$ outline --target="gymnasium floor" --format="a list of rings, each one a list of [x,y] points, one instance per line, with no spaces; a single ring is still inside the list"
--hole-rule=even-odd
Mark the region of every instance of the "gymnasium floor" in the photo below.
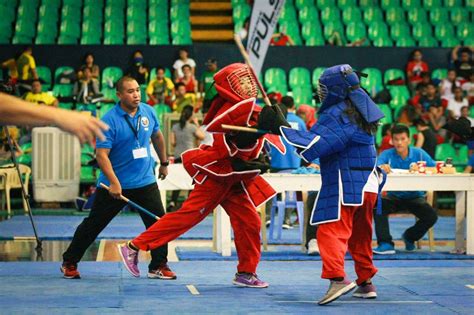
[[[58,230],[43,225],[41,216],[37,216],[41,232],[46,236],[40,262],[35,251],[35,242],[31,240],[0,240],[0,314],[120,314],[124,313],[175,314],[215,314],[272,313],[305,314],[316,312],[326,314],[365,314],[369,313],[382,314],[471,314],[474,307],[474,256],[451,255],[447,252],[452,244],[450,239],[436,241],[436,253],[430,253],[425,247],[417,254],[400,252],[388,260],[379,260],[386,257],[377,257],[375,264],[380,271],[374,280],[380,296],[375,300],[359,300],[348,295],[327,306],[317,306],[316,301],[326,292],[328,283],[320,279],[321,263],[318,256],[309,258],[292,239],[296,230],[284,231],[289,241],[284,245],[270,245],[268,252],[263,253],[258,272],[260,277],[270,283],[269,289],[245,289],[236,287],[231,284],[236,264],[235,255],[224,259],[211,251],[212,241],[205,238],[209,232],[209,222],[204,221],[197,231],[205,236],[199,240],[192,234],[170,243],[170,267],[179,274],[176,281],[151,280],[144,277],[137,279],[129,275],[120,262],[114,246],[123,240],[102,238],[90,247],[79,267],[82,277],[79,281],[62,279],[59,269],[62,253],[70,242],[69,231],[54,237],[47,231]],[[19,215],[16,221],[0,221],[0,234],[7,233],[8,224],[19,224],[15,227],[22,231],[28,229]],[[137,222],[134,216],[117,220],[117,229],[113,231],[120,236],[125,233],[121,228],[127,221],[132,228]],[[401,220],[394,223],[392,232],[395,237],[407,222]],[[146,272],[148,255],[143,253],[140,258],[142,274]],[[347,261],[347,273],[354,279],[353,261]],[[444,239],[444,227],[435,228],[437,238]],[[400,248],[401,244],[398,240],[396,245]],[[65,218],[55,218],[60,221]]]

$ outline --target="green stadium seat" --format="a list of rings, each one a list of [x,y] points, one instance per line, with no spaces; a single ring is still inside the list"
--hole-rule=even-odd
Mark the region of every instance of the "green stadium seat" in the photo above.
[[[88,6],[95,7],[101,9],[105,8],[104,7],[104,1],[102,0],[96,1],[98,0],[84,0],[84,7]]]
[[[308,21],[303,24],[301,29],[302,35],[302,37],[306,40],[312,37],[321,37],[322,39],[322,29],[319,23],[318,22],[314,22]]]
[[[148,13],[149,21],[166,21],[166,23],[169,19],[169,15],[168,13],[169,11],[164,9],[160,6],[158,5],[154,5],[156,6],[150,6],[148,10]]]
[[[453,159],[457,156],[455,148],[449,143],[441,143],[436,146],[435,153],[435,159],[439,161],[444,161],[448,158],[452,158]]]
[[[387,85],[389,81],[397,79],[400,79],[405,80],[405,73],[403,70],[399,69],[391,68],[393,69],[387,69],[384,74],[383,79],[384,84]]]
[[[327,23],[335,21],[340,19],[340,12],[338,8],[336,7],[325,7],[321,12],[321,20],[324,25],[328,24]]]
[[[42,45],[49,45],[56,44],[56,38],[48,35],[37,35],[35,38],[35,44]]]
[[[413,25],[413,24],[427,22],[427,16],[426,11],[422,8],[413,8],[408,10],[408,22]]]
[[[464,22],[469,22],[469,11],[468,11],[463,8],[459,7],[456,7],[451,10],[450,21],[455,25],[457,25]]]
[[[37,7],[29,5],[20,4],[17,10],[17,18],[26,18],[31,20],[34,22],[37,18],[37,13],[38,15],[37,8]]]
[[[449,23],[445,24],[438,24],[435,28],[435,33],[434,33],[436,38],[441,41],[447,38],[454,37],[455,34],[454,27]]]
[[[51,69],[50,71],[49,67],[43,66],[37,66],[36,69],[38,76],[43,82],[42,83],[43,91],[46,91],[50,89],[51,87],[52,78]]]
[[[188,5],[190,4],[190,0],[171,0],[170,3],[172,5],[181,5],[185,4]]]
[[[191,31],[191,27],[190,26],[189,21],[175,21],[171,23],[171,29],[170,27],[172,37],[174,38],[176,36],[190,36]]]
[[[110,86],[111,83],[114,84],[123,76],[123,72],[121,68],[115,67],[107,67],[103,70],[101,78],[102,77],[101,83],[103,88],[106,87],[113,89],[111,88],[114,88]]]
[[[57,85],[57,84],[64,85],[60,80],[61,75],[66,74],[74,73],[75,71],[73,67],[67,66],[61,66],[57,68],[54,73],[54,84]]]
[[[406,20],[405,15],[405,13],[403,9],[397,6],[398,7],[391,7],[387,9],[386,14],[386,20],[389,25],[394,25],[399,24],[405,21]]]
[[[81,11],[77,9],[77,7],[72,6],[68,5],[64,5],[61,10],[61,14],[62,18],[63,21],[67,20],[70,21],[74,21],[78,23],[81,21]]]
[[[407,87],[405,86],[389,86],[389,91],[392,97],[392,99],[390,102],[390,107],[395,111],[399,108],[407,105],[407,101],[409,100],[410,96],[410,94]],[[398,117],[396,116],[394,115],[394,117]]]
[[[433,70],[432,74],[432,78],[441,80],[447,78],[448,69],[440,68]]]
[[[400,6],[400,0],[381,0],[381,8],[387,11],[388,10],[392,8],[399,8]]]
[[[408,25],[404,23],[397,23],[399,24],[395,24],[390,27],[390,35],[393,40],[398,41],[400,38],[411,37],[410,33],[410,29]]]
[[[361,79],[361,86],[365,88],[372,96],[375,96],[377,92],[381,91],[383,87],[382,80],[382,74],[380,70],[376,68],[364,68],[361,72],[365,73],[369,76]]]
[[[368,33],[369,37],[371,40],[375,40],[377,38],[388,38],[389,34],[387,26],[384,22],[372,22],[368,27]]]
[[[123,22],[125,16],[124,9],[121,7],[117,6],[113,5],[115,6],[106,6],[104,13],[105,17],[110,19],[114,19],[114,20]]]
[[[294,89],[293,89],[292,93],[296,107],[300,107],[298,106],[304,104],[308,105],[312,105],[313,101],[313,93],[311,87],[298,87]]]
[[[192,43],[192,39],[189,33],[185,35],[177,35],[173,36],[172,41],[172,45],[191,45]]]
[[[352,22],[347,25],[346,30],[346,36],[349,41],[352,42],[362,39],[367,37],[367,34],[365,24],[362,22]]]
[[[80,40],[80,44],[83,45],[97,45],[101,44],[101,39],[100,35],[96,36],[97,35],[83,35]]]
[[[449,8],[462,7],[463,3],[463,1],[461,0],[444,0],[444,7]]]
[[[73,84],[55,84],[53,88],[53,95],[56,97],[69,97],[73,95]]]
[[[127,38],[127,45],[145,45],[147,44],[147,40],[146,36],[128,35]]]
[[[381,121],[382,124],[391,123],[393,122],[393,119],[392,110],[388,104],[377,104],[380,109],[384,114],[385,116]],[[380,127],[379,129],[381,129]]]
[[[95,183],[95,182],[97,179],[96,173],[96,169],[94,167],[90,166],[81,166],[80,177],[80,183],[85,184],[90,184]]]
[[[169,34],[164,32],[163,33],[157,34],[150,34],[149,37],[149,44],[152,45],[169,45]]]
[[[164,114],[171,113],[171,110],[169,106],[165,104],[158,104],[152,107],[154,109],[157,116],[160,121],[160,123],[163,127],[164,125]]]
[[[444,8],[433,8],[435,9],[431,9],[429,13],[429,17],[431,24],[435,25],[449,23],[449,17],[448,10],[447,10]]]
[[[469,37],[463,40],[463,44],[464,46],[468,46],[470,47],[474,46],[474,37]]]
[[[64,20],[61,22],[60,29],[60,35],[69,37],[76,38],[76,39],[80,37],[81,30],[80,29],[80,24],[77,22],[69,20]]]
[[[324,67],[318,67],[314,69],[312,73],[312,83],[313,89],[317,90],[319,86],[318,83],[320,77],[326,68]]]
[[[364,10],[364,22],[368,25],[375,22],[382,22],[384,21],[383,14],[382,10],[378,7],[376,6],[374,7],[369,7]]]
[[[145,23],[145,20],[133,20],[128,22],[126,26],[126,30],[127,36],[131,36],[142,37],[146,38],[147,36],[147,27]]]
[[[101,92],[104,96],[105,100],[106,99],[114,100],[116,102],[118,101],[118,97],[117,97],[115,88],[111,88],[105,87],[106,88],[102,88]]]
[[[327,39],[331,38],[334,34],[335,32],[339,32],[339,33],[343,39],[344,41],[344,27],[342,23],[338,20],[330,22],[329,22],[324,25],[324,37]]]
[[[73,6],[71,7],[81,8],[83,4],[82,2],[84,1],[80,0],[63,0],[62,3],[63,1],[63,6],[66,5]]]
[[[302,42],[300,32],[300,28],[296,20],[287,20],[289,21],[284,21],[280,23],[279,30],[281,32],[289,35],[292,39],[296,46],[297,45],[302,45]]]
[[[147,0],[128,0],[127,3],[128,9],[133,8],[131,7],[136,7],[144,9],[148,8],[147,7]]]
[[[461,41],[459,39],[452,37],[447,37],[441,40],[441,47],[446,48],[452,48],[456,46],[461,45]]]
[[[40,6],[39,11],[39,18],[46,18],[49,20],[57,21],[59,16],[59,14],[58,7],[50,6],[44,4]]]
[[[296,11],[294,7],[292,6],[284,6],[281,11],[278,21],[280,22],[287,21],[296,21],[297,17]]]
[[[96,20],[100,22],[102,22],[103,18],[103,14],[101,9],[97,7],[93,6],[85,6],[83,9],[83,19],[89,19]]]
[[[474,36],[474,23],[471,23],[463,22],[459,24],[458,24],[456,29],[457,29],[456,33],[457,37],[461,40],[465,40],[472,39]]]
[[[147,13],[145,8],[141,7],[130,7],[130,5],[127,9],[126,13],[127,21],[136,21],[140,20],[144,22],[145,20],[146,22]]]
[[[35,25],[33,21],[29,20],[21,19],[16,21],[15,30],[15,35],[17,36],[33,38],[35,34]]]
[[[413,47],[417,46],[416,42],[415,41],[411,36],[412,35],[407,35],[396,40],[396,46],[399,47]]]
[[[374,47],[391,47],[393,46],[393,42],[389,36],[387,35],[383,35],[385,36],[378,37],[374,39],[373,40],[372,42]]]
[[[334,0],[316,0],[316,6],[321,10],[322,10],[327,7],[336,7],[336,1]]]
[[[357,0],[338,0],[338,7],[342,10],[349,7],[357,7]]]
[[[116,6],[121,8],[125,8],[126,0],[106,0],[106,7],[109,6]]]
[[[280,68],[270,68],[265,71],[264,79],[264,83],[267,88],[274,86],[287,86],[287,79],[286,74],[284,70]]]
[[[431,37],[423,37],[418,41],[418,45],[421,47],[437,47],[439,46],[438,42],[435,38]]]
[[[306,39],[305,41],[305,45],[308,46],[314,47],[315,46],[324,46],[325,44],[325,40],[323,36],[321,35],[315,35],[317,36],[312,36]]]
[[[62,45],[77,45],[78,41],[78,39],[77,37],[73,37],[61,34],[58,39],[57,44]]]
[[[299,20],[301,24],[304,24],[306,22],[314,22],[319,24],[319,14],[317,10],[314,6],[309,6],[302,8],[299,12]]]
[[[17,158],[17,162],[20,164],[22,164],[26,165],[31,166],[32,159],[31,154],[23,154]]]
[[[105,22],[104,27],[104,35],[108,36],[117,37],[123,37],[124,35],[124,24],[115,20],[110,20]]]
[[[82,37],[86,36],[84,35],[90,36],[101,37],[102,33],[102,26],[99,21],[99,23],[93,20],[84,20],[82,24]]]
[[[234,22],[239,21],[243,21],[248,17],[250,16],[251,10],[250,6],[246,3],[242,3],[242,4],[234,6],[233,9],[233,18]]]
[[[346,7],[342,12],[342,19],[344,24],[347,25],[352,22],[362,22],[362,14],[360,9],[356,7]]]
[[[41,36],[43,36],[55,38],[58,34],[57,24],[53,21],[46,19],[42,19],[38,22],[37,29],[37,36],[43,35]]]
[[[472,118],[474,118],[474,106],[470,106],[469,111],[469,116]]]
[[[423,7],[428,10],[434,9],[435,8],[439,8],[443,6],[442,1],[443,0],[423,0]]]
[[[422,38],[431,37],[432,37],[432,28],[430,24],[426,23],[418,23],[413,25],[412,34],[413,38],[416,40],[421,40]]]
[[[378,7],[378,1],[376,0],[359,0],[359,5],[360,7],[366,9],[364,8],[374,7]]]
[[[314,7],[314,0],[295,0],[295,5],[298,10],[300,10],[306,7]]]
[[[32,44],[33,40],[32,37],[27,37],[23,35],[15,34],[12,40],[12,44]]]
[[[309,71],[307,68],[299,67],[294,67],[296,68],[292,68],[289,72],[288,79],[288,83],[292,91],[296,88],[307,88],[311,89],[311,76]]]
[[[413,8],[417,8],[421,7],[421,0],[403,0],[402,3],[402,7],[406,10],[408,10]]]

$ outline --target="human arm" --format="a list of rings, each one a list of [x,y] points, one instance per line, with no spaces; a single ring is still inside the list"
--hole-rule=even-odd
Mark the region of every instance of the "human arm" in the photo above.
[[[290,35],[286,34],[286,35],[288,38],[288,42],[290,45],[291,46],[295,46],[295,42],[293,40]]]
[[[92,77],[98,79],[100,74],[100,69],[98,65],[94,65],[92,68]]]
[[[59,102],[57,98],[53,97],[53,101],[51,106],[56,107],[60,106],[59,105]]]
[[[457,46],[455,46],[452,51],[451,56],[452,61],[454,61],[458,60],[458,55],[459,49],[462,47],[459,45]]]
[[[389,156],[390,150],[384,150],[377,158],[377,166],[378,166],[387,173],[390,173],[391,171],[390,160]]]
[[[151,80],[148,85],[146,89],[146,93],[149,99],[155,104],[157,104],[157,100],[155,96],[154,95],[154,89],[153,84],[154,86],[154,80]]]
[[[424,137],[423,133],[419,132],[417,135],[417,139],[416,142],[415,147],[421,148],[423,146],[424,142]]]
[[[163,164],[168,162],[165,145],[164,137],[161,131],[159,129],[159,131],[153,134],[151,138],[153,146],[157,154],[160,161],[159,174],[159,179],[165,179],[168,174],[167,164],[163,166]]]
[[[193,117],[193,123],[196,127],[196,129],[194,133],[195,138],[200,141],[204,139],[205,138],[205,134],[204,133],[199,127],[200,127],[197,117]]]
[[[120,194],[121,196],[122,190],[121,185],[113,169],[111,162],[109,158],[110,148],[96,148],[96,156],[97,162],[100,168],[102,173],[106,176],[110,183],[109,193],[112,197],[116,199],[120,199]]]

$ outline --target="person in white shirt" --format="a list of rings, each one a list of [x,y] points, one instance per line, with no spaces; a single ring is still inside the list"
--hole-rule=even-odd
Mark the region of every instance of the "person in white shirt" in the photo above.
[[[176,81],[184,76],[182,69],[183,65],[189,65],[192,69],[192,73],[195,74],[196,63],[195,62],[192,58],[188,58],[189,53],[186,49],[182,48],[179,51],[179,59],[176,60],[173,65],[175,82]]]
[[[449,112],[450,117],[458,119],[461,115],[461,108],[465,106],[469,106],[468,101],[463,95],[463,91],[461,87],[453,87],[454,97],[448,99],[448,104],[447,108]]]
[[[445,99],[448,99],[454,96],[453,93],[453,86],[461,87],[459,86],[461,86],[460,82],[456,79],[456,71],[453,69],[448,71],[447,78],[442,80],[441,84],[440,85],[440,96]]]
[[[469,81],[463,83],[462,88],[468,99],[469,100],[474,100],[474,72],[472,72],[469,77]],[[471,102],[472,104],[472,101]]]
[[[461,114],[460,116],[465,118],[469,120],[471,123],[471,127],[474,127],[474,118],[469,116],[469,107],[467,106],[463,106],[461,109]]]

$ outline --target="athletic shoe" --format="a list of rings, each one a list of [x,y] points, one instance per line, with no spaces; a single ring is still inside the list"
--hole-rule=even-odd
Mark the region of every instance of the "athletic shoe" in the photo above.
[[[233,284],[241,287],[262,288],[266,288],[270,285],[268,283],[263,281],[259,279],[257,275],[253,273],[237,273],[236,272],[234,280],[233,278]]]
[[[125,267],[134,277],[138,277],[140,276],[140,272],[138,268],[138,251],[133,250],[128,247],[126,243],[122,244],[117,245],[119,253],[123,263],[124,263]]]
[[[320,305],[325,305],[332,302],[339,298],[339,297],[348,293],[352,290],[357,286],[355,282],[352,282],[346,279],[345,279],[341,281],[336,281],[332,280],[331,279],[329,288],[326,294],[318,303]]]
[[[153,279],[173,280],[177,278],[176,274],[171,270],[167,264],[165,264],[161,266],[154,270],[150,270],[148,273],[148,278]]]
[[[308,246],[307,253],[308,255],[313,256],[319,254],[319,248],[316,239],[312,239],[308,242]]]
[[[402,238],[405,244],[405,247],[406,251],[415,251],[416,249],[415,243],[414,242],[407,239],[405,233],[403,233]]]
[[[392,245],[388,243],[380,243],[378,247],[373,249],[373,253],[376,254],[383,255],[394,254],[396,253],[393,245]]]
[[[80,274],[77,269],[77,264],[73,263],[63,262],[62,267],[61,265],[60,269],[63,274],[63,277],[66,279],[80,279]]]
[[[364,285],[366,286],[358,286],[357,290],[353,293],[353,297],[367,299],[375,299],[377,296],[376,290],[375,286],[371,283],[369,284]]]

